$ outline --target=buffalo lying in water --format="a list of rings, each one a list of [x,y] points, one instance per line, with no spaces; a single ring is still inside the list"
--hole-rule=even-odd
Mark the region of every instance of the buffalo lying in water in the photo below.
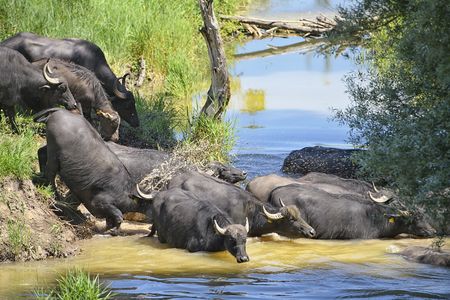
[[[139,212],[146,213],[150,208],[150,203],[140,198],[134,181],[122,163],[117,157],[105,144],[101,137],[83,116],[59,109],[51,109],[38,113],[35,117],[36,122],[46,122],[47,142],[47,160],[45,170],[46,177],[56,190],[55,177],[57,173],[71,191],[86,207],[94,216],[106,218],[107,228],[111,230],[111,234],[116,234],[123,220],[123,212]]]
[[[374,185],[361,180],[341,178],[335,175],[315,172],[311,172],[304,176],[297,178],[286,177],[273,174],[257,177],[253,179],[247,184],[246,189],[262,201],[267,202],[272,191],[274,189],[280,186],[285,186],[291,184],[299,184],[305,186],[311,186],[315,188],[323,190],[331,194],[347,194],[358,195],[365,199],[381,203],[386,202],[393,198],[393,194],[390,190],[382,189],[378,190]]]
[[[186,249],[191,252],[204,251],[221,251],[225,249],[235,257],[238,263],[247,262],[249,258],[246,252],[246,241],[248,229],[248,221],[245,226],[240,224],[236,224],[221,210],[207,201],[201,200],[196,196],[193,193],[176,188],[158,193],[153,200],[152,207],[152,213],[154,217],[154,222],[150,235],[154,234],[157,230],[159,242],[167,243],[171,246],[178,248]]]
[[[278,187],[273,190],[270,196],[269,203],[279,203],[280,199],[284,202],[298,207],[303,217],[316,231],[316,237],[320,239],[360,239],[383,238],[392,238],[399,234],[404,233],[410,234],[422,237],[429,237],[436,234],[435,229],[425,220],[425,216],[419,213],[415,213],[407,212],[378,203],[364,199],[357,195],[345,194],[331,194],[323,190],[315,188],[309,185],[294,184]]]
[[[249,236],[260,236],[264,234],[273,232],[290,237],[313,237],[315,233],[314,229],[301,218],[298,209],[293,205],[285,206],[279,203],[275,206],[268,203],[264,203],[255,198],[252,194],[234,185],[208,175],[193,171],[188,171],[174,177],[170,182],[168,188],[180,188],[184,190],[189,191],[201,199],[206,199],[228,214],[236,223],[243,223],[248,218],[250,225]]]

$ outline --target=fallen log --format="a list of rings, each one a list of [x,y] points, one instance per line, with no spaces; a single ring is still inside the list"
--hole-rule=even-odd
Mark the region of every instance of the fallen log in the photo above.
[[[264,29],[264,31],[260,30],[262,35],[268,35],[272,33],[277,30],[282,30],[302,35],[315,36],[320,36],[334,29],[336,22],[324,16],[319,16],[315,19],[317,20],[301,19],[293,21],[279,20],[268,20],[249,17],[220,15],[220,19],[227,20],[238,22],[249,28],[243,24],[251,25],[253,30],[257,27]]]

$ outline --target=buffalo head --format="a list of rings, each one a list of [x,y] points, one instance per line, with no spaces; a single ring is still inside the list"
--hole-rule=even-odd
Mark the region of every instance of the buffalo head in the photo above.
[[[73,96],[68,87],[68,85],[64,78],[53,76],[50,66],[50,60],[43,66],[43,76],[47,83],[43,85],[39,88],[47,102],[46,105],[48,107],[54,106],[57,104],[63,105],[65,107],[70,110],[75,109],[77,106],[76,102]]]
[[[135,100],[134,96],[131,92],[126,89],[126,77],[129,76],[129,72],[122,77],[117,78],[115,82],[113,87],[114,97],[112,97],[111,102],[115,110],[119,113],[120,117],[128,123],[133,127],[137,127],[140,125],[138,116],[135,104]]]
[[[249,230],[249,224],[247,218],[245,227],[239,224],[232,224],[227,226],[223,228],[217,222],[216,218],[213,219],[214,228],[218,234],[224,236],[224,241],[225,247],[236,259],[238,263],[247,262],[250,260],[246,252],[246,242],[247,234]]]

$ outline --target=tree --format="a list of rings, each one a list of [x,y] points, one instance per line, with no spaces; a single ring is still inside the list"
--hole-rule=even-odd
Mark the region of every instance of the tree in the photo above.
[[[375,179],[383,178],[397,188],[410,206],[424,206],[448,233],[450,216],[450,47],[450,6],[446,0],[421,0],[401,1],[379,0],[361,0],[353,7],[341,10],[341,15],[345,18],[340,23],[335,33],[348,37],[357,37],[368,50],[366,58],[361,63],[368,66],[364,71],[359,70],[346,78],[348,91],[353,102],[349,108],[337,112],[336,117],[350,127],[350,140],[353,144],[368,148],[367,154],[358,158],[365,172]]]

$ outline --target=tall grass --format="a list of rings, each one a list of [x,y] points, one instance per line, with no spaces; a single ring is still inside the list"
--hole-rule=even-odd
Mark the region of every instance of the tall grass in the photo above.
[[[164,91],[178,97],[184,97],[192,93],[196,82],[199,82],[208,75],[208,57],[205,43],[198,30],[201,25],[200,11],[195,0],[179,0],[175,1],[157,0],[134,0],[120,1],[98,0],[0,0],[0,39],[2,40],[18,32],[28,31],[47,36],[60,38],[65,37],[76,37],[89,40],[99,45],[105,53],[114,70],[119,73],[124,72],[127,64],[133,65],[140,57],[144,57],[151,73],[155,73],[164,78],[159,91]],[[241,1],[237,0],[215,1],[216,12],[228,12]]]
[[[10,129],[9,126],[4,119],[0,122],[0,179],[9,176],[13,176],[20,179],[30,178],[34,171],[34,168],[37,157],[37,150],[39,147],[39,143],[35,135],[36,133],[36,127],[29,118],[16,117],[16,119],[20,129],[21,134],[13,134]]]

